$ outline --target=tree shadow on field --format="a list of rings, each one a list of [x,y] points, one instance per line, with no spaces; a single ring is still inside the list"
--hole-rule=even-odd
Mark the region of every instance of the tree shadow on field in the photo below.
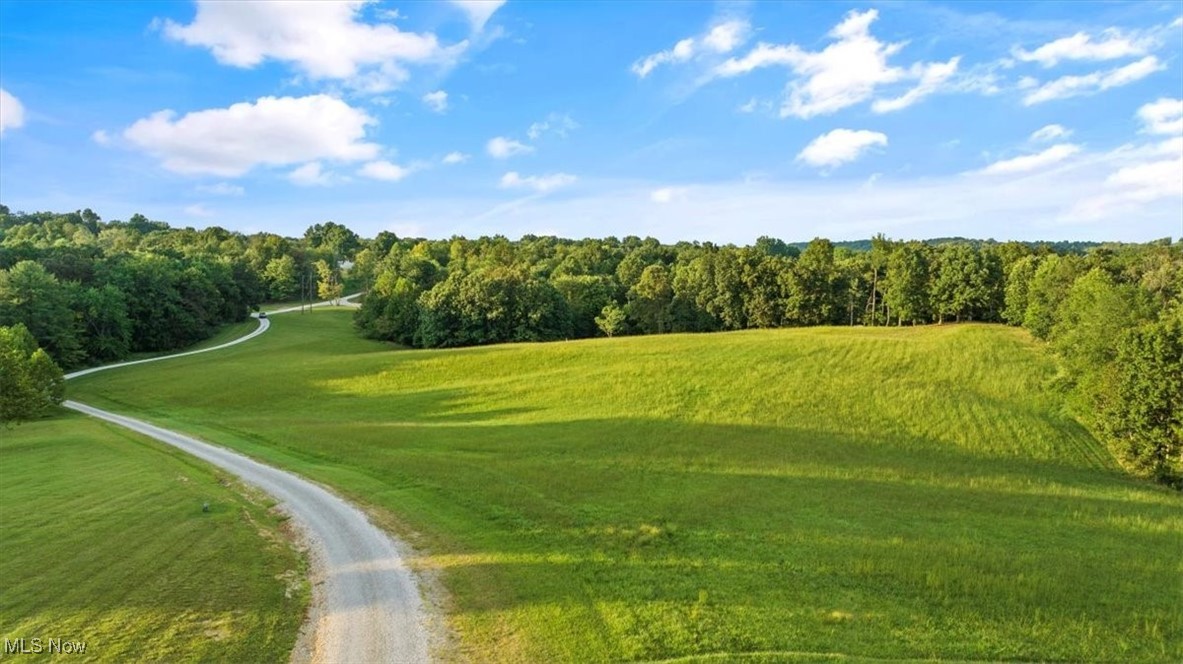
[[[738,640],[721,644],[729,648],[786,647],[775,623],[789,620],[826,634],[830,611],[879,614],[878,643],[892,642],[908,621],[931,621],[930,630],[961,613],[980,617],[980,634],[967,625],[965,639],[1020,638],[1021,623],[1039,615],[1069,630],[1094,623],[1125,624],[1112,607],[1140,607],[1171,617],[1170,600],[1152,591],[1162,574],[1171,574],[1170,554],[1181,540],[1177,498],[1155,487],[1111,472],[1030,459],[980,457],[935,441],[892,439],[869,440],[802,428],[744,427],[633,419],[419,429],[417,453],[389,458],[391,471],[416,487],[408,493],[414,502],[427,501],[449,514],[448,546],[436,546],[414,564],[441,570],[450,584],[469,589],[458,611],[474,616],[546,607],[577,607],[571,625],[552,625],[553,630],[579,630],[578,621],[610,620],[607,628],[632,634],[699,629]],[[840,648],[841,639],[819,636],[815,647]],[[398,513],[397,497],[383,505]]]

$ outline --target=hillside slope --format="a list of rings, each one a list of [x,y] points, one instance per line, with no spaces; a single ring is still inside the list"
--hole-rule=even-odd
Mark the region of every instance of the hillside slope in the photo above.
[[[267,336],[218,354],[79,379],[70,397],[136,414],[238,449],[328,483],[373,509],[422,549],[417,566],[441,571],[462,645],[477,660],[595,661],[668,658],[719,653],[761,653],[768,659],[811,658],[827,653],[899,658],[1176,660],[1183,656],[1183,621],[1176,598],[1183,530],[1179,494],[1123,477],[1099,445],[1042,388],[1054,368],[1021,330],[973,325],[901,329],[820,328],[634,338],[437,351],[400,351],[353,337],[343,312],[277,318]]]

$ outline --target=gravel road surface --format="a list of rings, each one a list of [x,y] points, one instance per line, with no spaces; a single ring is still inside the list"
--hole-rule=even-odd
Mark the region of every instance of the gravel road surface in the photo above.
[[[240,454],[136,419],[66,400],[64,406],[154,438],[230,472],[274,497],[300,530],[309,549],[314,604],[301,640],[308,640],[293,655],[293,659],[332,664],[383,662],[429,662],[429,619],[414,575],[404,562],[401,552],[406,548],[370,522],[361,511],[323,487],[291,473],[258,462]],[[69,373],[69,379],[102,370],[212,351],[240,343],[267,331],[270,323],[265,317],[256,331],[236,340],[213,348]]]

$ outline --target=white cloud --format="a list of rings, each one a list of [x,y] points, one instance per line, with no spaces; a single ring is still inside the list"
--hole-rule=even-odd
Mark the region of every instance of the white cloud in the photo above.
[[[879,87],[911,80],[919,81],[916,86],[899,97],[877,101],[873,110],[880,112],[899,110],[938,90],[956,71],[960,60],[958,56],[944,63],[915,63],[907,69],[890,65],[887,60],[900,52],[906,42],[883,43],[870,34],[870,25],[879,17],[877,10],[852,11],[827,34],[834,41],[821,51],[810,52],[795,44],[779,45],[760,43],[743,57],[729,59],[714,67],[708,76],[735,77],[764,67],[777,66],[790,68],[795,75],[788,84],[779,115],[806,118],[832,113],[867,100],[874,96]]]
[[[1047,69],[1065,60],[1082,60],[1101,61],[1143,55],[1154,45],[1153,40],[1127,35],[1116,29],[1111,28],[1104,31],[1100,40],[1094,41],[1089,34],[1082,32],[1047,43],[1031,51],[1027,51],[1019,48],[1013,50],[1014,58],[1024,62],[1037,62]]]
[[[527,131],[528,137],[532,140],[536,140],[546,133],[552,133],[562,138],[566,138],[569,131],[579,128],[580,125],[576,122],[567,114],[550,113],[545,120],[531,124]]]
[[[423,103],[429,107],[433,111],[437,113],[442,113],[446,111],[448,107],[448,93],[443,90],[437,90],[423,95],[422,99]]]
[[[1069,219],[1093,220],[1105,217],[1115,217],[1135,211],[1140,207],[1158,201],[1183,202],[1183,143],[1175,151],[1174,158],[1152,160],[1121,168],[1106,178],[1100,193],[1087,197],[1080,201],[1063,216]],[[1177,232],[1178,215],[1175,217],[1176,228],[1171,232]]]
[[[1030,135],[1029,141],[1034,142],[1048,142],[1059,139],[1068,137],[1074,132],[1058,124],[1049,124],[1037,130]]]
[[[435,34],[404,32],[391,23],[370,24],[361,21],[365,0],[314,1],[308,0],[234,1],[198,0],[196,17],[186,26],[166,19],[162,24],[165,36],[189,45],[209,48],[219,63],[242,68],[252,68],[269,59],[287,63],[313,80],[344,80],[361,89],[371,92],[389,90],[409,77],[405,64],[452,64],[469,45],[466,41],[447,47],[441,46]]]
[[[398,165],[386,160],[380,160],[367,163],[358,171],[358,175],[373,179],[385,181],[396,182],[402,180],[412,172],[412,169]]]
[[[688,38],[678,41],[673,48],[649,55],[635,62],[631,68],[634,74],[641,78],[648,76],[654,69],[663,64],[688,61],[694,53],[694,38]]]
[[[878,99],[872,105],[872,110],[877,113],[885,113],[900,110],[939,90],[957,71],[961,56],[957,56],[944,63],[931,63],[924,65],[916,65],[912,68],[919,71],[919,83],[902,95],[893,99]]]
[[[1126,145],[1111,152],[1108,157],[1120,165],[1105,178],[1103,185],[1081,189],[1092,193],[1077,202],[1062,218],[1092,220],[1104,218],[1121,218],[1136,214],[1147,206],[1158,204],[1177,206],[1183,202],[1183,100],[1163,98],[1138,108],[1137,116],[1145,125],[1146,133],[1172,136],[1160,142],[1135,146]],[[1178,231],[1179,220],[1183,215],[1177,211],[1173,217],[1172,234]]]
[[[466,162],[471,157],[467,154],[456,151],[448,153],[442,160],[442,163],[450,165],[458,164]]]
[[[200,185],[196,187],[197,191],[208,194],[222,196],[232,196],[236,197],[244,195],[245,191],[243,187],[225,182],[221,182],[209,185]]]
[[[537,192],[544,193],[573,184],[577,178],[571,174],[560,173],[538,176],[522,176],[518,173],[513,171],[503,174],[499,186],[506,189],[515,188],[523,188],[532,189]]]
[[[1144,124],[1147,132],[1157,134],[1183,134],[1183,99],[1160,98],[1154,102],[1146,104],[1139,108],[1137,114]]]
[[[501,6],[505,4],[505,0],[452,0],[452,4],[463,10],[467,17],[474,32],[481,32],[488,21],[492,16]]]
[[[97,144],[105,147],[110,145],[112,140],[109,134],[104,130],[100,129],[93,132],[91,136],[92,141]]]
[[[300,186],[326,186],[331,184],[331,174],[322,170],[322,166],[320,162],[314,161],[303,165],[290,172],[287,177],[291,182]]]
[[[0,136],[2,136],[7,129],[15,129],[23,126],[25,119],[25,112],[22,103],[14,96],[2,88],[0,88]]]
[[[702,40],[702,44],[716,53],[728,53],[746,41],[750,30],[749,22],[742,20],[730,20],[714,26]]]
[[[486,146],[487,153],[494,158],[499,159],[505,159],[517,155],[530,153],[534,151],[533,147],[522,143],[518,141],[504,137],[496,137],[489,140]]]
[[[884,147],[889,143],[886,134],[865,130],[835,129],[816,138],[797,155],[797,159],[816,167],[832,168],[856,160],[871,148],[878,146]]]
[[[731,19],[714,25],[705,34],[698,37],[689,37],[678,41],[672,48],[654,53],[637,60],[630,68],[637,77],[644,78],[660,65],[686,62],[697,56],[708,54],[726,54],[746,42],[751,31],[748,21],[737,19]]]
[[[1054,100],[1093,94],[1112,88],[1129,84],[1166,68],[1156,56],[1150,55],[1137,61],[1121,67],[1105,71],[1099,71],[1084,75],[1072,75],[1059,78],[1044,84],[1028,93],[1023,100],[1024,105],[1029,106]]]
[[[980,172],[988,175],[1021,173],[1040,169],[1064,160],[1080,151],[1080,146],[1073,144],[1057,144],[1038,153],[997,161],[983,168]]]
[[[179,173],[194,174],[205,173],[228,177],[240,176],[258,165],[281,166],[325,159],[348,161],[372,159],[378,154],[379,146],[364,141],[366,126],[377,122],[370,116],[338,99],[323,94],[297,98],[264,97],[253,103],[239,103],[224,109],[212,109],[189,113],[179,118],[172,110],[160,111],[136,122],[123,132],[123,136],[133,145],[161,159],[165,168]]]

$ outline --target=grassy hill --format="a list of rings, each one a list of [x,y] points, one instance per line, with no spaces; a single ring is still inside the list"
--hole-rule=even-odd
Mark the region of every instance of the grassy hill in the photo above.
[[[292,647],[309,597],[300,559],[279,531],[280,521],[263,503],[247,497],[225,476],[182,453],[135,434],[64,410],[56,418],[0,429],[0,580],[0,639],[25,639],[30,650],[36,638],[48,649],[48,638],[86,643],[85,654],[68,656],[79,661],[283,661]]]
[[[88,377],[71,384],[71,397],[189,431],[325,482],[366,505],[424,552],[413,564],[441,572],[464,649],[477,660],[592,661],[659,659],[746,653],[761,661],[826,657],[1168,661],[1183,658],[1183,619],[1178,600],[1183,524],[1180,495],[1121,475],[1101,447],[1042,388],[1054,368],[1022,330],[976,325],[894,329],[820,328],[646,337],[434,351],[402,351],[354,337],[344,312],[277,316],[267,336],[218,353]]]

